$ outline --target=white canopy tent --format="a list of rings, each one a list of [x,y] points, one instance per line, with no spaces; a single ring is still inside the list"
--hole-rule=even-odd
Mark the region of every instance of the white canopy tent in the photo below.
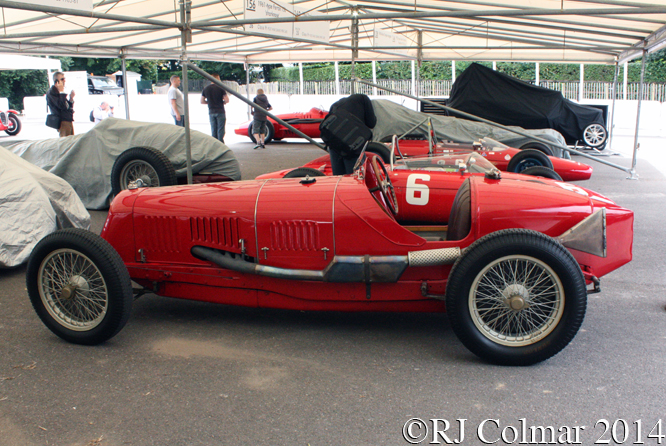
[[[125,58],[158,58],[236,62],[249,64],[291,62],[382,60],[471,60],[598,63],[615,64],[616,70],[620,64],[666,46],[666,0],[500,0],[492,1],[470,0],[292,0],[289,4],[273,0],[103,0],[94,4],[91,10],[63,8],[52,0],[0,0],[2,31],[0,35],[0,53],[47,54],[81,57],[120,57],[125,72]],[[635,178],[637,134],[636,130],[632,168],[627,170]],[[639,98],[637,125],[641,115]]]

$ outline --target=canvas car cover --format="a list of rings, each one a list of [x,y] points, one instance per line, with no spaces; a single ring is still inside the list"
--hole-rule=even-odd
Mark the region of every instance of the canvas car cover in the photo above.
[[[372,100],[374,110],[377,117],[377,124],[373,130],[373,140],[381,141],[395,134],[400,135],[408,131],[415,125],[423,122],[427,117],[431,118],[437,140],[447,140],[459,143],[471,143],[485,137],[489,137],[506,145],[518,148],[532,140],[521,135],[484,123],[447,116],[426,114],[412,110],[388,100]],[[565,141],[561,134],[551,129],[544,129],[526,130],[519,127],[514,127],[518,130],[564,145]],[[427,132],[425,124],[413,133]]]
[[[583,138],[583,130],[589,125],[595,123],[604,125],[603,112],[596,108],[578,104],[563,97],[560,92],[533,85],[502,73],[493,70],[477,63],[473,63],[456,79],[445,105],[504,125],[514,125],[529,129],[552,128],[561,133],[570,145]]]
[[[172,163],[178,176],[186,176],[186,158],[185,129],[171,124],[148,123],[112,118],[108,118],[95,125],[88,133],[66,137],[53,139],[21,142],[7,147],[14,153],[26,160],[66,180],[76,190],[87,209],[104,209],[108,207],[111,194],[111,171],[115,161],[122,152],[134,147],[151,147],[164,153]],[[241,176],[240,167],[234,153],[226,145],[214,138],[198,131],[191,130],[192,166],[193,174],[210,173],[223,175],[233,180],[240,180]]]
[[[73,189],[66,181],[35,166],[1,147],[0,148],[0,267],[6,268],[16,266],[26,261],[36,244],[44,237],[57,229],[72,227],[90,229],[91,219],[83,204]]]

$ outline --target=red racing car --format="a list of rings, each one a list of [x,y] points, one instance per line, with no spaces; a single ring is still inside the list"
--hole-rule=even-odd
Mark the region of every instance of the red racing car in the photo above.
[[[11,109],[6,112],[0,111],[0,131],[4,131],[10,136],[17,135],[20,131],[22,126],[16,110]]]
[[[319,125],[329,112],[316,108],[312,108],[309,112],[303,113],[291,113],[278,115],[279,118],[293,126],[311,138],[320,138]],[[301,138],[301,136],[295,133],[290,129],[280,124],[269,117],[267,122],[268,132],[265,138],[265,143],[269,143],[273,140],[280,140],[286,138]],[[235,129],[235,133],[239,135],[248,136],[253,142],[257,143],[251,131],[252,121],[247,121],[239,126],[239,128]]]
[[[586,180],[590,178],[593,170],[591,166],[579,162],[546,155],[539,150],[529,149],[520,150],[506,146],[496,141],[486,138],[472,144],[461,144],[449,142],[442,142],[432,145],[424,140],[398,140],[394,137],[394,142],[387,145],[375,142],[369,142],[366,150],[381,156],[385,163],[389,164],[393,153],[398,155],[400,159],[408,159],[412,157],[422,158],[426,156],[450,155],[458,157],[462,156],[466,158],[470,153],[477,153],[500,170],[504,171],[544,177],[562,181],[573,181]],[[332,175],[329,155],[324,155],[296,169],[286,169],[260,176],[256,179],[306,176]],[[394,146],[396,150],[392,151]]]
[[[62,339],[81,344],[98,344],[116,335],[128,320],[134,298],[131,280],[150,292],[163,296],[245,306],[302,310],[447,312],[454,332],[471,351],[487,361],[500,364],[525,365],[540,362],[558,353],[574,338],[585,316],[587,293],[599,291],[599,278],[632,260],[633,212],[590,190],[547,179],[522,180],[504,177],[495,168],[459,181],[464,170],[482,169],[482,162],[461,161],[450,165],[429,157],[429,164],[409,166],[404,188],[392,186],[392,179],[379,156],[363,156],[354,175],[261,180],[124,190],[113,200],[101,237],[82,230],[63,230],[45,237],[33,251],[27,269],[27,287],[32,304],[45,325]],[[430,174],[442,169],[447,175]]]

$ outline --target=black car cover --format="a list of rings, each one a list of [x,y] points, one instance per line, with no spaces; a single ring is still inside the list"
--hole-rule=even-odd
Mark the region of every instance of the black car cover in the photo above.
[[[595,123],[605,125],[603,113],[597,108],[578,104],[563,97],[560,92],[533,85],[502,73],[497,72],[480,64],[472,63],[454,82],[449,98],[446,102],[447,106],[505,125],[514,125],[529,129],[551,128],[556,130],[564,136],[569,145],[583,138],[583,131],[589,125]],[[461,117],[450,111],[451,115]]]

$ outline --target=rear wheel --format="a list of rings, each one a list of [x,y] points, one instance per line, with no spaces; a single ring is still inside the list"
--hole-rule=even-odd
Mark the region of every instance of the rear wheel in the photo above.
[[[301,167],[293,170],[287,173],[283,178],[300,178],[308,176],[312,177],[316,177],[325,176],[325,174],[317,169],[306,167]]]
[[[391,152],[389,148],[385,144],[373,141],[369,141],[366,148],[366,152],[370,152],[379,155],[386,164],[390,164],[391,160]]]
[[[267,121],[266,125],[267,129],[267,133],[264,138],[264,142],[265,144],[269,143],[273,140],[274,132],[274,126],[272,122],[271,121]],[[248,126],[248,135],[252,142],[256,144],[258,142],[257,141],[253,134],[252,128],[253,122],[251,122]]]
[[[550,147],[542,143],[536,141],[532,141],[527,143],[520,147],[520,150],[531,149],[537,150],[542,152],[546,155],[549,156],[553,156],[553,152]]]
[[[454,265],[450,274],[446,292],[446,305],[453,330],[467,348],[481,358],[493,363],[505,365],[531,365],[549,358],[561,351],[575,336],[583,321],[586,308],[586,294],[585,281],[580,267],[570,252],[554,239],[535,231],[519,229],[510,229],[492,233],[473,243]]]
[[[543,153],[537,150],[531,149],[525,149],[514,155],[508,164],[507,169],[509,172],[520,173],[527,168],[537,166],[546,167],[552,169],[553,167],[552,163],[548,157]]]
[[[76,344],[93,345],[106,341],[119,332],[129,319],[133,300],[130,278],[121,258],[109,243],[100,237],[88,231],[80,229],[68,229],[54,232],[41,240],[32,252],[28,263],[26,277],[28,293],[33,307],[44,324],[55,334],[65,340]]]
[[[175,169],[165,154],[155,149],[144,147],[135,147],[125,151],[119,156],[115,162],[111,172],[112,193],[115,195],[128,188],[130,182],[141,179],[145,186],[150,187],[154,187],[169,186],[177,184]]]
[[[21,130],[22,124],[20,120],[16,115],[12,113],[8,113],[7,119],[8,119],[8,127],[5,131],[8,135],[13,136],[18,134]]]
[[[593,148],[600,148],[604,147],[607,141],[608,133],[605,127],[601,124],[597,123],[594,123],[587,126],[584,130],[583,135],[583,139],[586,145]]]
[[[525,169],[520,173],[525,175],[538,176],[555,180],[563,181],[561,177],[557,172],[552,169],[546,167],[538,166],[534,166]]]

